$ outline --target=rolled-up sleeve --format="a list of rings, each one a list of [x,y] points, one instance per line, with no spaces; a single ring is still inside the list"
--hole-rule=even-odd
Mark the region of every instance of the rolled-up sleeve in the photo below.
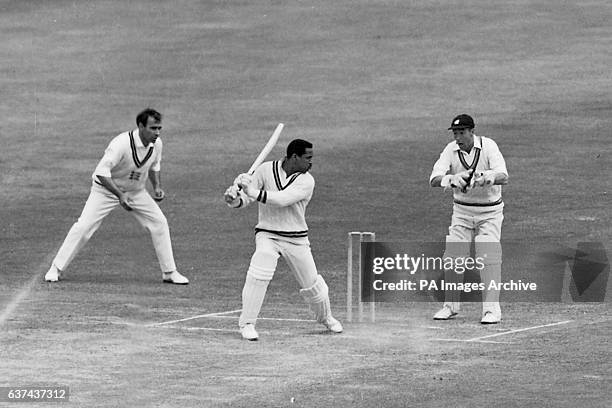
[[[121,158],[121,152],[114,140],[108,146],[102,158],[99,162],[92,175],[92,177],[95,181],[96,176],[111,177],[111,172],[114,167],[120,162]]]
[[[489,165],[489,169],[497,173],[502,173],[508,176],[508,173],[506,165],[505,160],[496,142],[491,139],[487,139],[487,144],[486,149],[489,153],[488,155]]]

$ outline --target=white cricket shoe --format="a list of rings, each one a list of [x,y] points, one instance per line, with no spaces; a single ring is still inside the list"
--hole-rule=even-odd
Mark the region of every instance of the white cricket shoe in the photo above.
[[[190,282],[187,278],[176,271],[171,271],[173,272],[164,272],[163,275],[163,282],[166,283],[170,283],[180,285],[186,285]]]
[[[342,333],[343,329],[343,328],[340,322],[336,319],[330,315],[322,324],[328,328],[331,332],[336,333]]]
[[[60,273],[59,269],[53,265],[52,264],[50,268],[45,275],[45,281],[50,282],[56,282],[60,280]]]
[[[444,305],[442,309],[435,313],[433,317],[434,320],[448,320],[452,318],[458,314],[452,310],[450,306],[446,305]]]
[[[339,321],[334,318],[333,316],[329,316],[329,317],[321,322],[322,325],[326,327],[330,332],[337,333],[342,333],[343,328]]]
[[[501,317],[500,316],[495,314],[491,311],[486,311],[483,316],[481,320],[481,324],[496,324],[500,322],[501,321]]]
[[[249,323],[245,324],[240,330],[241,334],[244,339],[251,341],[257,341],[258,339],[258,334],[253,324]]]

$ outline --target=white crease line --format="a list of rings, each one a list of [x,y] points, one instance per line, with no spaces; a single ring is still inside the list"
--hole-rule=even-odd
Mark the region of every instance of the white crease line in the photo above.
[[[480,341],[484,339],[501,336],[509,334],[517,333],[540,328],[549,327],[565,324],[572,322],[572,320],[565,321],[548,324],[542,325],[507,331],[499,333],[478,337],[466,340],[464,341],[473,342]]]
[[[258,317],[257,321],[258,320],[263,320],[280,321],[301,322],[310,322],[308,323],[316,322],[316,320],[308,319],[286,318],[276,318],[262,317]],[[237,319],[240,317],[236,316],[208,316],[212,318],[229,319]]]
[[[162,328],[171,329],[176,329],[188,331],[212,331],[232,333],[241,333],[238,329],[211,328],[207,327],[172,326],[164,325]],[[322,332],[320,333],[309,333],[305,336],[329,335],[341,339],[347,338],[352,339],[363,338],[360,336],[353,336],[346,333],[334,334],[330,332]],[[117,320],[110,320],[111,324],[123,325],[146,328],[155,327],[161,327],[160,324],[144,325],[125,321]],[[298,335],[303,336],[305,335],[295,332],[284,331],[286,332],[276,332],[276,334],[284,336],[294,336]],[[271,334],[271,331],[265,331],[257,330],[261,334]],[[231,313],[229,312],[220,312],[223,313]]]
[[[515,344],[512,342],[495,341],[481,340],[477,340],[453,339],[449,339],[440,338],[436,339],[432,339],[435,341],[454,342],[473,342],[482,343],[501,344]]]
[[[287,318],[269,318],[263,317],[258,319],[264,320],[281,321],[300,322],[308,322],[310,323],[317,322],[316,320],[308,319]]]
[[[239,333],[239,330],[235,329],[210,328],[204,327],[198,327],[178,326],[173,327],[163,327],[169,329],[191,330],[219,331],[224,332],[235,332]],[[124,321],[117,320],[115,321],[110,321],[111,324],[124,325],[136,327],[152,327],[152,325],[145,325]]]
[[[142,324],[125,321],[123,321],[119,319],[112,319],[114,320],[109,320],[109,323],[117,325],[124,325],[134,327],[147,327],[147,326]]]
[[[233,310],[229,311],[212,313],[194,316],[186,318],[163,322],[150,324],[149,324],[144,327],[152,327],[165,325],[182,322],[196,319],[223,315],[241,312],[241,309],[236,309],[238,310]]]
[[[303,337],[307,337],[328,336],[339,339],[357,339],[362,337],[349,335],[345,333],[340,333],[338,334],[326,332],[301,334],[297,332],[287,331],[276,332],[276,331],[265,330],[263,331],[258,329],[258,333],[270,336],[277,336],[294,337],[298,336]],[[192,331],[209,331],[224,332],[240,334],[240,331],[236,329],[208,328],[209,327],[186,327],[177,327],[181,330]],[[364,355],[356,355],[359,356],[366,356]]]
[[[481,343],[504,344],[513,344],[513,342],[507,342],[488,340],[483,340],[489,338],[531,330],[547,327],[555,326],[572,322],[572,320],[565,321],[543,325],[536,326],[513,330],[503,332],[469,339],[452,339],[438,338],[433,340],[437,341],[454,342],[472,342]]]
[[[218,328],[198,327],[181,327],[182,330],[195,331],[214,331],[223,332],[240,333],[239,330],[235,329],[226,329]]]

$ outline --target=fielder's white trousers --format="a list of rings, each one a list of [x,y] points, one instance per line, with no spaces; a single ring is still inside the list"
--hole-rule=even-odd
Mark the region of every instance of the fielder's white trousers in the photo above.
[[[457,238],[463,241],[471,242],[476,235],[485,235],[490,237],[491,241],[499,242],[501,237],[501,231],[503,219],[503,203],[493,207],[470,207],[458,204],[454,204],[451,222],[449,229],[449,235]]]
[[[88,241],[101,224],[104,218],[115,208],[119,205],[119,199],[112,193],[102,186],[93,182],[90,194],[79,218],[68,233],[53,262],[59,270],[65,270],[76,255]],[[147,191],[143,190],[128,192],[133,210],[130,212],[146,230],[150,232],[155,250],[162,272],[168,272],[176,270],[167,220],[159,207]]]

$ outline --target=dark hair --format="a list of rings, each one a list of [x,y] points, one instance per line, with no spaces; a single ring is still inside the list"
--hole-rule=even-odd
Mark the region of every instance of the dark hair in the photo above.
[[[136,118],[136,123],[145,126],[147,125],[147,121],[149,117],[153,117],[159,123],[162,119],[162,114],[154,109],[150,108],[146,108],[146,109],[139,113]]]
[[[302,156],[307,148],[311,148],[314,146],[310,142],[300,139],[295,139],[289,143],[287,147],[286,154],[287,158],[290,158],[294,153],[298,156]]]

